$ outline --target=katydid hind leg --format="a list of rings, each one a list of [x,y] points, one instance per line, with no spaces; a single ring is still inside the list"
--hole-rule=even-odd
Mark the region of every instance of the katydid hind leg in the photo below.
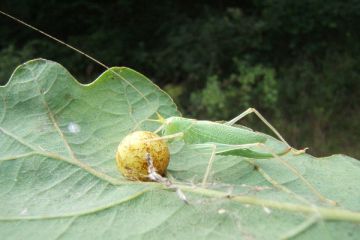
[[[248,159],[244,159],[250,164],[253,165],[260,174],[271,184],[276,188],[290,195],[295,197],[298,200],[305,203],[306,204],[310,205],[309,201],[307,200],[303,197],[297,194],[276,180],[265,171],[265,170],[252,160]]]
[[[276,160],[285,167],[292,172],[295,176],[299,178],[301,182],[303,182],[306,187],[319,199],[324,202],[328,203],[332,205],[337,205],[335,204],[337,203],[332,200],[327,198],[320,193],[296,168],[288,162],[279,156],[273,149],[266,145],[262,143],[254,143],[254,144],[232,145],[232,147],[235,147],[241,149],[246,149],[252,147],[258,147],[262,148],[271,154],[275,160]],[[215,156],[218,152],[219,151],[216,144],[212,144],[212,149],[211,154],[204,176],[202,183],[203,186],[205,186],[208,180],[212,167],[215,157]]]
[[[336,205],[336,202],[332,200],[327,198],[320,193],[315,187],[315,186],[306,179],[295,167],[280,156],[273,151],[270,147],[264,144],[260,143],[258,146],[266,150],[272,154],[274,159],[276,160],[288,169],[297,176],[316,197],[323,202],[327,203],[331,205]]]
[[[224,124],[228,125],[232,125],[234,124],[241,119],[250,114],[253,113],[272,131],[278,138],[290,148],[292,147],[288,144],[288,143],[274,127],[265,119],[261,113],[254,108],[249,108],[243,112],[236,117],[229,121]]]

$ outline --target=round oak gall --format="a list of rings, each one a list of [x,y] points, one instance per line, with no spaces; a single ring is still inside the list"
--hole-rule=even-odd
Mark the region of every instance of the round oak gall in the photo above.
[[[128,135],[122,140],[117,149],[116,158],[117,166],[119,170],[124,176],[130,180],[150,181],[148,174],[148,169],[147,154],[151,157],[153,164],[157,173],[161,175],[165,174],[170,158],[169,149],[166,142],[160,138],[157,134],[147,131],[136,131]]]

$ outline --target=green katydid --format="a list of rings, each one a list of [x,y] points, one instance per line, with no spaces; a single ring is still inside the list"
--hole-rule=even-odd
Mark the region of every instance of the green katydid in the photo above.
[[[211,170],[215,155],[233,155],[256,159],[273,158],[277,160],[291,171],[322,201],[336,206],[336,202],[325,197],[309,182],[291,165],[286,161],[279,156],[281,156],[291,152],[295,155],[304,154],[307,148],[301,150],[297,150],[291,147],[275,128],[254,108],[250,108],[245,111],[233,119],[223,124],[216,122],[178,117],[171,117],[164,119],[161,115],[157,114],[159,119],[150,121],[160,122],[161,126],[154,132],[162,131],[162,136],[157,139],[166,139],[181,138],[188,144],[211,145],[212,151],[203,179],[202,184],[205,187]],[[265,123],[285,145],[284,149],[279,152],[275,153],[272,148],[265,144],[268,138],[267,136],[261,133],[255,132],[248,128],[232,126],[242,118],[251,113],[255,113],[263,123]],[[261,174],[271,183],[282,190],[294,195],[300,200],[308,203],[306,200],[295,194],[285,187],[281,186],[269,176],[261,170]],[[162,183],[167,182],[160,175],[157,180]],[[183,194],[177,190],[179,197],[184,200]],[[255,150],[257,147],[267,152],[259,151]],[[155,172],[149,171],[149,176]]]
[[[265,143],[268,138],[264,135],[253,131],[249,129],[241,128],[232,126],[235,121],[232,120],[224,124],[208,121],[191,119],[180,117],[170,117],[170,118],[162,120],[163,124],[161,128],[163,128],[163,136],[171,135],[179,133],[183,138],[185,142],[190,144],[213,143],[218,146],[222,145],[237,146],[243,145],[245,148],[241,148],[229,150],[220,150],[216,152],[225,155],[234,155],[252,158],[269,158],[273,157],[273,154],[269,153],[258,152],[250,149],[251,146],[256,144]],[[266,121],[267,125],[271,126],[275,133],[286,144],[286,148],[276,155],[282,155],[290,151],[292,149],[289,145],[273,127]],[[244,113],[248,113],[255,111],[258,113],[255,109],[249,109]],[[245,114],[241,114],[242,117]]]
[[[158,130],[163,132],[162,139],[169,139],[182,136],[185,142],[191,144],[210,144],[213,149],[203,181],[206,184],[215,154],[230,154],[252,158],[276,158],[287,167],[303,181],[321,200],[326,199],[319,193],[315,189],[299,172],[285,161],[279,157],[285,154],[292,150],[290,146],[278,132],[257,110],[250,108],[232,120],[224,124],[207,121],[201,121],[178,117],[172,117],[165,119],[161,117],[156,121],[161,122],[161,126]],[[262,134],[247,129],[231,126],[239,120],[250,113],[255,113],[277,136],[285,145],[285,149],[280,152],[276,153],[264,144],[267,138]],[[0,11],[0,13],[66,46],[83,55],[96,63],[109,70],[116,76],[133,88],[136,92],[148,102],[150,102],[145,95],[132,84],[118,73],[109,68],[108,66],[80,50],[42,31],[37,28],[18,19],[4,12]],[[254,150],[255,147],[260,147],[267,150],[267,153],[261,152]],[[305,150],[295,151],[295,154],[301,154]]]
[[[206,184],[209,176],[214,158],[216,154],[221,155],[232,155],[258,159],[270,158],[274,158],[284,165],[305,183],[306,186],[320,199],[325,202],[329,202],[333,204],[333,201],[327,199],[323,196],[292,166],[279,156],[289,153],[292,149],[293,154],[297,155],[304,153],[306,149],[300,150],[293,149],[284,139],[280,134],[256,109],[250,108],[230,121],[223,124],[215,122],[178,117],[170,117],[165,119],[158,114],[158,120],[149,120],[159,122],[162,124],[155,132],[162,131],[162,136],[158,139],[165,139],[182,138],[186,144],[204,144],[212,146],[212,152],[202,183],[204,186]],[[251,113],[255,113],[278,137],[285,145],[284,149],[277,153],[265,144],[268,138],[263,134],[251,130],[247,128],[233,126],[238,120]],[[266,152],[254,150],[258,148],[266,150]]]

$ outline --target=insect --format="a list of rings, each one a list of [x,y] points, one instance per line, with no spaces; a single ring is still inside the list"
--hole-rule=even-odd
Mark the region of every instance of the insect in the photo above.
[[[179,117],[170,117],[165,119],[157,113],[159,117],[158,121],[161,125],[156,132],[162,132],[160,139],[182,138],[186,144],[206,144],[212,147],[212,153],[207,166],[202,182],[204,187],[207,183],[214,159],[216,154],[241,156],[249,158],[275,158],[284,165],[298,177],[303,181],[306,186],[317,196],[322,200],[326,199],[293,167],[281,158],[281,156],[290,152],[294,154],[299,154],[304,153],[306,149],[300,150],[293,149],[270,123],[254,108],[250,108],[230,121],[222,124],[216,122],[204,121]],[[279,152],[275,152],[270,147],[265,144],[267,137],[264,135],[245,128],[240,128],[233,125],[242,118],[253,113],[272,130],[279,139],[283,142],[285,146],[283,150]],[[119,74],[112,70],[106,65],[82,51],[42,31],[37,28],[18,19],[4,12],[0,11],[0,13],[34,30],[73,50],[86,57],[110,71],[131,87],[142,97],[149,102],[145,95],[132,84]],[[156,175],[156,170],[150,171],[151,167],[151,156],[144,156],[148,163],[148,173],[150,178],[150,174]],[[160,179],[159,182],[167,182],[163,179]]]
[[[161,125],[155,132],[162,132],[162,137],[160,139],[182,138],[186,144],[206,144],[212,148],[212,153],[202,182],[205,186],[209,175],[215,155],[228,155],[241,156],[249,158],[261,159],[268,158],[278,158],[283,162],[279,157],[287,153],[289,153],[292,149],[294,154],[299,154],[304,153],[306,149],[302,150],[295,150],[288,144],[280,134],[256,109],[250,108],[233,119],[223,124],[215,122],[178,117],[170,117],[166,119],[159,115],[157,121],[161,123]],[[233,126],[237,121],[251,113],[255,113],[278,137],[285,145],[284,149],[276,153],[269,147],[268,148],[265,144],[268,138],[266,135],[250,130],[251,129]],[[296,170],[292,169],[295,174],[299,174]],[[260,149],[267,151],[258,151]]]

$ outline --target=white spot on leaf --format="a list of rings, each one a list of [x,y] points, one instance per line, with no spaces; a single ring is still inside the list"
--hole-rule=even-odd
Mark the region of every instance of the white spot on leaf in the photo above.
[[[20,215],[26,215],[28,213],[28,209],[26,208],[24,208],[20,213]]]
[[[218,210],[218,211],[219,214],[223,214],[227,211],[226,210],[222,208]]]
[[[268,207],[263,207],[264,212],[268,214],[270,214],[271,213],[271,209],[267,208]]]
[[[81,129],[80,130],[80,126],[76,123],[72,122],[70,122],[67,127],[69,132],[75,134],[79,133]]]

